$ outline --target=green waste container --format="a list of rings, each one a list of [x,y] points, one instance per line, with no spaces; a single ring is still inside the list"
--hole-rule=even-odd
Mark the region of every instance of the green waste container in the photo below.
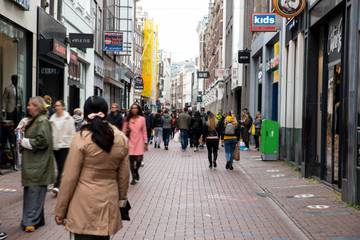
[[[270,120],[264,120],[262,121],[261,132],[261,144],[260,149],[262,160],[278,160],[279,158],[279,129],[280,127],[278,122]]]

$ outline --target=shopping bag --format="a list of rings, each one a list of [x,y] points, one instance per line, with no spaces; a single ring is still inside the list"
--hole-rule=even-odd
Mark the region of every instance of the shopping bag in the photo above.
[[[180,141],[180,131],[177,131],[174,136],[174,140],[173,138],[174,142],[175,142],[179,143]]]
[[[240,161],[240,144],[239,141],[236,145],[233,155],[233,159],[236,161]]]
[[[256,129],[255,124],[252,124],[250,131],[250,134],[253,136],[255,136],[256,132]]]

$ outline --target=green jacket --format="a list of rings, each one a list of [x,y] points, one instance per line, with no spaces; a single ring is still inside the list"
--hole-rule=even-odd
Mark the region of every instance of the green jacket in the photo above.
[[[43,114],[37,116],[30,124],[25,131],[24,137],[29,139],[30,143],[32,147],[32,150],[22,148],[22,182],[23,186],[35,186],[46,185],[54,183],[55,178],[54,157],[53,150],[51,126],[47,118],[47,115]]]
[[[191,116],[186,112],[184,112],[180,114],[177,121],[177,128],[181,130],[189,130],[190,128],[191,120]]]

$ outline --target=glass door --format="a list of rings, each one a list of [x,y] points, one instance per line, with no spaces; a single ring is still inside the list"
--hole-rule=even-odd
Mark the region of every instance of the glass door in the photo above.
[[[325,157],[326,168],[324,180],[332,184],[336,184],[340,187],[339,183],[340,177],[340,132],[341,125],[340,112],[342,106],[340,92],[341,94],[341,65],[337,63],[337,65],[329,67],[328,74],[327,94],[326,119]]]

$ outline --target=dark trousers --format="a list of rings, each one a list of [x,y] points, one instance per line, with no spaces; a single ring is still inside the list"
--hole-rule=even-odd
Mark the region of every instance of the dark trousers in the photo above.
[[[255,145],[256,149],[259,149],[260,143],[260,136],[258,135],[254,135]]]
[[[61,148],[63,149],[55,150],[54,149],[54,153],[57,167],[57,176],[56,181],[54,185],[55,188],[59,188],[61,183],[61,179],[65,163],[65,161],[69,151],[69,148]]]
[[[164,145],[167,147],[169,144],[171,132],[173,130],[164,128],[163,131],[163,137]]]
[[[212,140],[207,140],[206,144],[208,152],[208,159],[211,166],[216,163],[217,158],[218,154],[219,144],[219,140],[215,140],[216,139]]]
[[[198,148],[200,144],[199,142],[201,135],[201,131],[192,131],[192,135],[194,147]]]
[[[171,130],[172,131],[171,134],[172,140],[174,137],[176,128],[174,127],[172,127]]]
[[[249,128],[242,127],[241,130],[241,136],[244,143],[247,149],[248,147],[249,149],[249,141],[250,141],[249,137],[250,139],[249,134]]]
[[[148,142],[149,144],[152,139],[152,129],[147,129],[147,132]]]
[[[130,157],[129,155],[130,165],[130,169],[132,177],[134,180],[137,177],[139,177],[139,168],[141,167],[141,163],[143,159],[143,158],[142,154],[141,156],[137,156],[131,155]]]
[[[37,228],[41,226],[45,225],[44,208],[45,201],[47,190],[47,186],[25,186],[24,188],[23,201],[23,215],[21,223],[22,227],[30,226],[34,226]]]
[[[188,145],[189,134],[188,130],[181,129],[180,131],[181,145],[182,149],[185,150],[186,150],[186,149]]]
[[[70,240],[110,240],[110,236],[102,236],[88,235],[76,234],[70,233]]]

